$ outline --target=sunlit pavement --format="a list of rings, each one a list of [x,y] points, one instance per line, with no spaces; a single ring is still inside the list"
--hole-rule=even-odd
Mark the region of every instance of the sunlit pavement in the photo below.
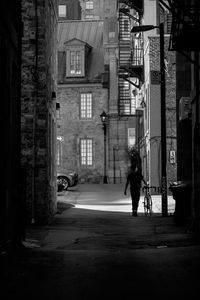
[[[58,199],[68,203],[74,204],[76,208],[94,210],[116,212],[132,212],[132,207],[129,189],[127,192],[127,196],[124,196],[124,184],[82,184],[77,186],[70,189],[66,192],[62,193]],[[161,195],[152,195],[153,207],[153,213],[160,214],[162,213],[162,199]],[[175,205],[175,201],[171,195],[168,195],[168,214],[170,215],[174,213]],[[138,213],[144,213],[144,209],[143,202],[144,196],[142,192],[141,195],[138,209]]]

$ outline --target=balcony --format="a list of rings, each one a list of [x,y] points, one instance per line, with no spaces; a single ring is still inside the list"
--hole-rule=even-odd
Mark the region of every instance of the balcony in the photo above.
[[[144,80],[144,67],[143,56],[144,58],[143,51],[143,40],[141,35],[137,36],[139,37],[133,36],[135,37],[130,37],[129,43],[126,43],[126,44],[121,41],[119,45],[119,74],[123,74],[124,75],[129,74],[129,77],[138,78],[141,84]]]

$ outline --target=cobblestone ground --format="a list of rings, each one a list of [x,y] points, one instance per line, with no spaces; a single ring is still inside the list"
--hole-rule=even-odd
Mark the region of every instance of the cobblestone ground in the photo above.
[[[4,299],[12,299],[16,298],[36,300],[40,299],[57,300],[71,299],[75,300],[106,299],[133,299],[141,297],[157,299],[196,299],[196,294],[198,290],[200,262],[200,250],[199,235],[189,232],[186,226],[175,226],[173,215],[162,217],[158,209],[160,200],[157,198],[157,209],[151,217],[145,217],[141,210],[138,217],[132,217],[130,209],[130,196],[123,197],[123,185],[114,189],[110,186],[104,187],[87,186],[83,185],[72,189],[67,192],[58,194],[58,212],[50,225],[41,227],[36,226],[27,228],[26,240],[24,244],[24,250],[12,257],[5,255],[3,260],[5,281],[3,287],[5,295]]]

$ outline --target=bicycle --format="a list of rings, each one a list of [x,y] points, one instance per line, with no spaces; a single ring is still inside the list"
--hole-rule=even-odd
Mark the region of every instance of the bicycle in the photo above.
[[[151,215],[152,213],[152,200],[150,192],[151,188],[152,189],[156,190],[156,187],[152,186],[144,186],[142,189],[144,193],[144,189],[145,191],[144,200],[143,205],[144,203],[144,210],[145,216]]]

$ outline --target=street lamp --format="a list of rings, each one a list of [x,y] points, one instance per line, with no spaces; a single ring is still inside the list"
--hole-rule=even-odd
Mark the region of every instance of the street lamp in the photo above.
[[[104,112],[106,111],[103,111],[100,116],[103,127],[102,127],[104,134],[104,172],[103,183],[107,184],[108,183],[106,171],[107,167],[106,151],[106,138],[107,122],[107,117],[108,117],[106,113]]]
[[[165,72],[164,41],[164,24],[162,23],[161,22],[159,26],[150,25],[134,26],[131,30],[132,33],[142,32],[152,30],[156,28],[159,28],[160,34],[160,84],[161,106],[161,164],[162,180],[161,184],[162,194],[162,216],[167,216],[168,212],[167,190],[167,183],[166,162],[166,106],[165,85]]]

